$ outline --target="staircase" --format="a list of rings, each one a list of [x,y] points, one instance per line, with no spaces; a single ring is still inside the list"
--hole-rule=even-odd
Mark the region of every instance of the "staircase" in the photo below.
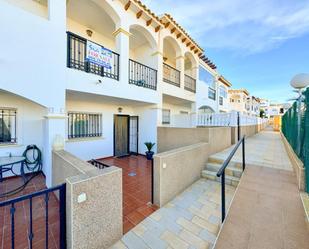
[[[221,181],[221,178],[216,176],[217,173],[224,161],[225,160],[215,155],[213,155],[209,157],[205,170],[202,171],[202,177],[210,180]],[[238,183],[239,183],[242,172],[242,163],[240,162],[235,162],[231,161],[228,166],[225,170],[225,183],[232,186],[237,187]]]

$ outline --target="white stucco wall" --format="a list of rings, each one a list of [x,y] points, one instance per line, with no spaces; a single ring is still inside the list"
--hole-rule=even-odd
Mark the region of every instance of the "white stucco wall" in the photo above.
[[[84,160],[89,160],[95,158],[99,158],[113,156],[114,140],[113,142],[114,134],[114,115],[117,114],[135,116],[139,116],[139,153],[144,154],[145,151],[144,142],[149,141],[156,142],[156,128],[157,110],[150,105],[140,106],[125,104],[121,103],[117,104],[113,102],[103,101],[77,100],[68,100],[66,104],[66,109],[67,111],[99,113],[102,114],[102,137],[95,138],[73,139],[67,139],[67,127],[66,130],[66,150],[71,153]],[[118,107],[122,107],[122,112],[118,113]]]
[[[15,108],[17,111],[17,127],[16,131],[17,135],[17,144],[0,144],[0,156],[9,156],[9,154],[16,156],[20,156],[24,151],[27,145],[34,144],[38,146],[42,152],[43,150],[43,129],[44,117],[47,112],[46,108],[39,105],[21,97],[8,93],[0,91],[0,108]]]

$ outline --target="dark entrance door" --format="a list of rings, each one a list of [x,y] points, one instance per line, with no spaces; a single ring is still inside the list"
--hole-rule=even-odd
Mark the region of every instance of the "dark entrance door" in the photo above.
[[[115,115],[114,118],[114,156],[124,156],[129,155],[129,115]]]
[[[130,153],[133,154],[137,155],[138,153],[138,116],[130,116],[130,148]]]

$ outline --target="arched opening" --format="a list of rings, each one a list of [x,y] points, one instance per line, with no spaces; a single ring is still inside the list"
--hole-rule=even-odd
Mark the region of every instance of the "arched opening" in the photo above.
[[[98,1],[92,0],[88,1],[80,0],[69,0],[67,6],[67,29],[70,31],[95,42],[103,46],[112,50],[115,50],[115,38],[113,37],[113,33],[120,22],[120,18],[113,8],[105,1]]]
[[[176,86],[180,87],[181,70],[183,70],[183,63],[183,59],[180,46],[177,42],[173,37],[168,36],[163,39],[163,62],[164,60],[163,69],[163,80],[166,82]]]
[[[153,54],[157,49],[157,43],[155,39],[151,33],[146,29],[142,26],[138,25],[130,25],[129,31],[131,34],[129,40],[129,59],[129,83],[151,89],[156,90],[157,86],[157,68],[158,64],[156,58]]]
[[[215,112],[214,109],[209,106],[205,105],[198,108],[198,114],[210,114]]]
[[[177,57],[181,56],[181,49],[179,45],[175,39],[172,37],[168,36],[163,39],[163,57],[164,63],[165,63],[177,69],[180,69],[178,65],[177,64]]]
[[[68,67],[83,71],[118,80],[119,78],[119,55],[115,52],[116,48],[116,40],[113,33],[119,25],[120,21],[120,18],[114,9],[105,1],[92,0],[88,1],[80,0],[69,0],[67,6],[67,30],[69,31],[68,36]],[[87,48],[92,47],[97,50],[98,46],[109,50],[105,50],[105,56],[104,60],[94,63],[87,57]]]
[[[191,52],[187,52],[185,53],[184,66],[185,74],[195,79],[196,79],[197,63],[194,57]]]
[[[157,46],[157,42],[153,36],[148,30],[143,27],[139,25],[131,25],[129,31],[131,34],[130,38],[129,38],[130,58],[134,60],[144,64],[150,67],[154,68],[157,66],[154,58],[155,57],[151,55],[156,51]]]

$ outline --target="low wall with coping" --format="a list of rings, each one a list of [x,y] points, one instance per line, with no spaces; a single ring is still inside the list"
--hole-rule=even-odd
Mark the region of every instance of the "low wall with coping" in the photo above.
[[[158,127],[157,130],[157,149],[158,153],[159,153],[186,146],[194,144],[201,142],[207,142],[209,138],[209,128],[184,128],[164,127]]]
[[[196,143],[198,144],[190,145],[154,155],[154,203],[160,207],[161,207],[171,200],[178,194],[180,193],[201,177],[201,172],[204,168],[209,156],[209,143]]]
[[[297,182],[299,190],[304,191],[305,189],[305,170],[303,162],[301,161],[295,153],[293,149],[287,140],[282,132],[280,132],[284,145],[294,169],[297,178]]]
[[[58,151],[53,151],[53,185],[57,185],[65,182],[67,194],[66,200],[67,248],[81,249],[92,248],[108,248],[120,239],[121,239],[123,230],[122,211],[122,169],[113,166],[102,169],[98,169],[63,150]]]
[[[157,127],[157,143],[158,153],[159,153],[186,146],[194,144],[203,142],[207,142],[211,143],[212,147],[212,151],[217,152],[222,150],[226,148],[231,145],[231,127],[208,127],[186,128],[162,127]]]

